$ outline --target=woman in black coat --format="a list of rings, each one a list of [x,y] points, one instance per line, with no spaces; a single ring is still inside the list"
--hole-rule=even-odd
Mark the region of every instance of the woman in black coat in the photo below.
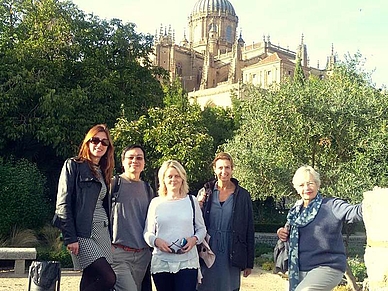
[[[56,207],[55,225],[61,229],[65,244],[71,253],[75,268],[79,268],[83,270],[80,286],[80,291],[109,291],[114,286],[116,278],[113,270],[110,265],[112,261],[111,242],[109,227],[110,205],[108,198],[108,192],[114,166],[113,145],[108,129],[105,125],[100,124],[95,126],[88,131],[82,143],[77,157],[65,160],[59,180]]]
[[[216,257],[214,264],[209,269],[203,264],[201,269],[203,277],[202,282],[198,287],[198,291],[232,291],[239,290],[240,286],[241,271],[244,277],[250,276],[254,263],[254,228],[251,196],[248,191],[239,185],[237,180],[232,175],[234,166],[232,158],[229,154],[222,152],[215,157],[212,164],[217,179],[209,182],[205,184],[198,194],[198,199],[202,208],[205,222],[207,230],[210,236],[210,246]]]

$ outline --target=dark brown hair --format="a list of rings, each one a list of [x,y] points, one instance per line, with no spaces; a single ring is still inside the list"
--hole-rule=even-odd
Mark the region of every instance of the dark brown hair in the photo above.
[[[87,132],[81,145],[79,151],[77,158],[78,160],[82,160],[88,162],[90,168],[96,177],[98,175],[93,165],[91,158],[89,147],[90,139],[95,136],[99,132],[105,132],[109,141],[109,146],[108,144],[107,150],[103,157],[101,157],[99,165],[104,175],[104,179],[107,186],[109,187],[112,178],[114,166],[114,148],[111,136],[107,127],[105,124],[99,124],[94,126]]]

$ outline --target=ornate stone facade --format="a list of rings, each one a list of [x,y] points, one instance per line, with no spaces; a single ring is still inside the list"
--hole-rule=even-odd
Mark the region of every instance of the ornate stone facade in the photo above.
[[[285,79],[293,77],[296,60],[300,58],[303,70],[306,76],[312,74],[324,79],[328,69],[332,68],[335,58],[333,54],[328,58],[328,63],[325,69],[313,68],[309,66],[307,47],[303,42],[303,36],[299,47],[294,51],[272,44],[269,37],[263,37],[262,41],[246,46],[241,33],[237,38],[238,17],[231,3],[227,0],[197,0],[188,18],[188,38],[185,34],[179,44],[175,44],[175,37],[171,30],[160,28],[159,36],[155,36],[155,52],[154,65],[160,66],[170,71],[170,79],[180,78],[183,86],[189,94],[189,98],[202,106],[209,105],[230,106],[230,94],[217,94],[225,91],[227,87],[238,91],[239,83],[251,83],[266,88]]]

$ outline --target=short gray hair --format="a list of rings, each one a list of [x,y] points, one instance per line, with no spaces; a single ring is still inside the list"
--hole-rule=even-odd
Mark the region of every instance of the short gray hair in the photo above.
[[[300,177],[305,177],[307,173],[308,174],[311,174],[318,188],[319,188],[321,183],[320,179],[320,175],[315,169],[310,166],[304,165],[306,166],[301,166],[301,167],[297,169],[293,177],[292,182],[294,186],[295,189],[298,185]]]

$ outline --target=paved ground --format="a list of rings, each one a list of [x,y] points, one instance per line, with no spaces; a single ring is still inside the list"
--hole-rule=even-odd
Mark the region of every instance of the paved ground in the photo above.
[[[258,290],[269,291],[284,291],[287,282],[279,276],[260,269],[254,269],[252,274],[246,278],[242,278],[242,282],[241,291],[254,291]],[[0,291],[24,291],[28,290],[28,275],[20,276],[15,275],[13,271],[5,270],[0,271]],[[62,291],[76,291],[78,290],[81,273],[67,270],[62,270],[60,289]]]

